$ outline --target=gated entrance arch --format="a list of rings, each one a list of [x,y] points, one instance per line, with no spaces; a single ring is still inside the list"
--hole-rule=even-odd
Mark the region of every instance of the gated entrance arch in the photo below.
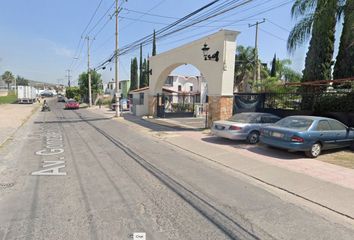
[[[213,34],[171,50],[157,55],[150,58],[150,68],[149,97],[149,115],[157,116],[157,94],[162,94],[162,88],[167,77],[176,68],[185,64],[190,64],[196,67],[202,73],[208,84],[208,97],[209,103],[208,116],[209,124],[216,120],[225,119],[232,115],[233,99],[234,68],[235,62],[236,38],[239,32],[227,30],[221,30]],[[209,48],[207,55],[204,57],[202,49],[205,43]],[[218,61],[211,56],[215,55],[218,51]]]

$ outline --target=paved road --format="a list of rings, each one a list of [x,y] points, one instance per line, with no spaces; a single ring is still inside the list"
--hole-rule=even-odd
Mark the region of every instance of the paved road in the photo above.
[[[111,119],[102,117],[86,110],[63,111],[63,104],[51,101],[52,112],[39,112],[17,134],[13,143],[0,150],[0,224],[0,239],[133,239],[133,233],[146,233],[146,239],[176,239],[180,240],[197,239],[353,239],[354,231],[351,227],[337,220],[331,220],[308,208],[301,207],[253,183],[240,178],[229,170],[211,164],[201,158],[175,148],[148,134]]]

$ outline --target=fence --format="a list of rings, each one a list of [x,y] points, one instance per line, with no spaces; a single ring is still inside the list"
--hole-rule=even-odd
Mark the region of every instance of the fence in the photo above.
[[[325,116],[335,118],[350,126],[354,126],[354,93],[351,89],[350,91],[328,92],[304,92],[282,93],[238,93],[234,95],[234,106],[233,111],[234,113],[241,112],[268,112],[283,117],[291,115],[312,115]]]

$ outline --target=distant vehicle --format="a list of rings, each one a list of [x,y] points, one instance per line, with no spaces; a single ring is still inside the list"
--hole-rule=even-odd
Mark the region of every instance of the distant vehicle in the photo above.
[[[65,109],[79,109],[79,107],[80,107],[78,102],[77,101],[73,99],[69,99],[69,101],[68,99],[65,105]]]
[[[128,99],[121,99],[120,102],[120,107],[122,111],[129,111],[130,109],[130,100]]]
[[[40,94],[42,98],[43,97],[53,97],[54,95],[52,92],[48,91],[44,91]]]
[[[130,109],[130,100],[128,99],[122,99],[118,102],[120,102],[120,111],[129,111]],[[112,111],[115,111],[117,103],[116,105],[116,103],[112,103],[111,106]]]
[[[351,146],[352,150],[354,150],[354,129],[346,126],[340,122],[334,119],[322,117],[306,116],[290,116],[283,119],[271,126],[267,126],[261,129],[260,141],[264,144],[294,151],[301,151],[305,152],[306,156],[311,158],[315,158],[319,156],[322,150],[340,148]]]
[[[58,95],[57,98],[58,102],[65,102],[65,97],[62,95]]]
[[[34,103],[36,99],[36,90],[34,87],[28,86],[18,86],[17,89],[18,103]]]
[[[222,121],[217,121],[213,123],[211,130],[212,134],[217,136],[234,140],[245,140],[251,144],[256,144],[259,140],[260,128],[266,124],[271,124],[277,122],[280,118],[274,115],[266,113],[240,113],[233,115],[230,119]]]

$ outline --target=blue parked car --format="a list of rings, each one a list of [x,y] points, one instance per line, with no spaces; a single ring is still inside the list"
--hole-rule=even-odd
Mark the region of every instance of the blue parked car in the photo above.
[[[337,148],[350,147],[354,150],[354,129],[346,126],[340,122],[334,119],[322,117],[308,116],[290,116],[283,119],[271,126],[267,126],[261,129],[260,141],[264,144],[294,151],[304,151],[307,157],[315,158],[320,155],[321,151],[327,149],[333,149]]]

